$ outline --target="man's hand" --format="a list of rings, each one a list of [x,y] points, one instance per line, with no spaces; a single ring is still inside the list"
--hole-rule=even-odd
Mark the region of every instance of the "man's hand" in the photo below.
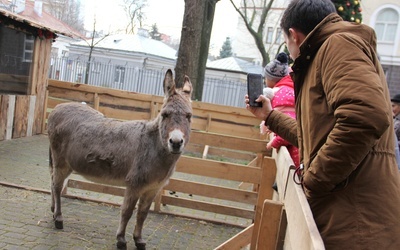
[[[248,95],[245,95],[245,99],[246,109],[250,111],[254,116],[262,120],[265,120],[270,112],[272,111],[272,108],[271,103],[269,99],[262,95],[261,95],[255,100],[258,102],[262,102],[262,107],[253,107],[249,105],[249,99]]]

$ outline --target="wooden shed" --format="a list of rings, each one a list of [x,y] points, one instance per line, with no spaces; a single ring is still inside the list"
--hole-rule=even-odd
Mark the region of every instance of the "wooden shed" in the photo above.
[[[44,116],[46,99],[46,94],[50,56],[52,43],[58,35],[73,37],[79,36],[76,32],[46,12],[42,11],[41,1],[26,1],[12,11],[0,8],[0,140],[24,137],[41,133]]]

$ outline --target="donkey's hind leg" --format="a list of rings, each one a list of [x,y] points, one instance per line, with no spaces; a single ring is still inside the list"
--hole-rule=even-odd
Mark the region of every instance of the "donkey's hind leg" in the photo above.
[[[72,173],[72,169],[70,169],[64,161],[60,161],[56,160],[51,156],[52,159],[50,168],[51,176],[51,190],[52,202],[51,209],[53,212],[53,217],[55,224],[56,229],[63,229],[63,221],[61,209],[61,192],[64,185],[65,179]]]
[[[142,235],[142,231],[145,219],[147,218],[148,212],[153,201],[158,192],[158,190],[150,190],[143,194],[140,198],[138,206],[138,210],[136,216],[136,223],[134,231],[133,236],[135,243],[136,246],[138,250],[142,250],[146,249],[146,243],[144,239],[143,241]]]

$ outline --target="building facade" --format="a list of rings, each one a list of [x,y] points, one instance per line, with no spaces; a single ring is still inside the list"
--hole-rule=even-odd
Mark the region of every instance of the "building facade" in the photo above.
[[[377,37],[377,43],[378,51],[382,65],[386,74],[388,84],[391,95],[400,94],[400,0],[394,0],[379,1],[371,0],[362,0],[361,2],[363,18],[363,23],[369,25],[375,30]]]
[[[270,56],[270,60],[274,59],[278,52],[284,42],[283,34],[280,25],[280,21],[284,11],[290,0],[275,0],[272,5],[270,10],[267,16],[265,24],[264,36],[263,38],[265,47]],[[250,34],[245,25],[242,18],[238,16],[239,20],[235,37],[231,38],[232,42],[233,51],[237,57],[245,59],[261,66],[262,62],[262,58],[260,53],[255,43],[254,38]],[[261,9],[262,3],[265,1],[257,0],[254,2],[257,10]],[[254,23],[259,24],[259,17],[260,13],[258,13],[255,18]]]

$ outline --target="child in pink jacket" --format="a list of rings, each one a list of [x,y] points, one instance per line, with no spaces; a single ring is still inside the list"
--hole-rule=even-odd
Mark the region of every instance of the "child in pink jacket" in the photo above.
[[[289,74],[288,57],[286,53],[280,52],[274,60],[267,64],[265,68],[264,68],[266,88],[264,88],[264,95],[270,99],[271,101],[272,108],[280,111],[288,115],[294,119],[296,118],[295,109],[294,87],[293,82]],[[299,165],[299,155],[298,148],[292,145],[277,134],[274,134],[274,137],[267,143],[267,149],[275,148],[278,149],[282,146],[286,146],[295,165],[297,168]],[[264,134],[267,130],[262,121],[261,126],[261,132]]]

